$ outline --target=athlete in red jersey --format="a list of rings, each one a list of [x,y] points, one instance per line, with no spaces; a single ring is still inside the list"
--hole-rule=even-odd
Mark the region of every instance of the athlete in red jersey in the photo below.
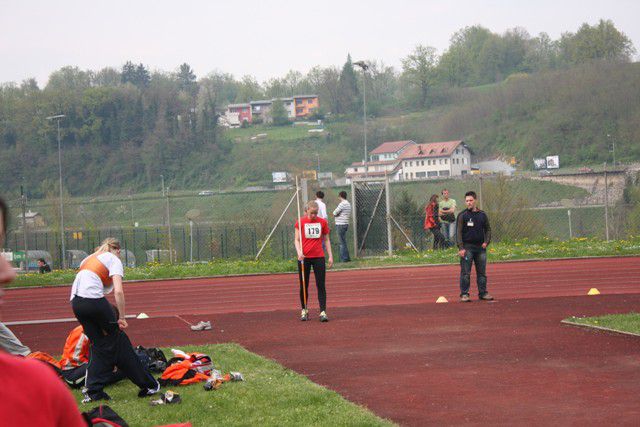
[[[298,220],[295,225],[295,237],[294,241],[298,257],[298,268],[300,284],[300,297],[302,309],[301,320],[305,322],[308,318],[307,299],[311,266],[313,268],[318,295],[320,310],[320,322],[327,322],[326,305],[325,275],[326,271],[325,256],[323,248],[323,239],[327,251],[329,269],[333,264],[333,259],[329,235],[330,230],[326,220],[318,216],[318,204],[314,201],[309,201],[306,207],[306,215]],[[302,280],[304,270],[304,281]]]

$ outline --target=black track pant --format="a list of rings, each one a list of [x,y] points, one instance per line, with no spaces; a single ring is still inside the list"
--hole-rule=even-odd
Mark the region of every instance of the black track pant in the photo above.
[[[109,303],[105,298],[93,299],[74,296],[72,303],[72,309],[90,341],[90,354],[87,372],[86,386],[90,397],[100,394],[108,382],[115,367],[141,389],[156,388],[157,382],[143,365],[135,352],[127,335],[119,329],[114,311]]]
[[[317,288],[320,311],[326,311],[326,300],[325,277],[326,270],[325,259],[324,257],[319,257],[317,258],[304,258],[304,264],[305,288],[304,290],[308,298],[308,291],[311,267],[313,267],[314,274]],[[303,309],[307,308],[306,302],[304,298],[302,283],[302,276],[301,267],[302,263],[298,260],[298,269],[300,284],[300,297],[301,305]]]

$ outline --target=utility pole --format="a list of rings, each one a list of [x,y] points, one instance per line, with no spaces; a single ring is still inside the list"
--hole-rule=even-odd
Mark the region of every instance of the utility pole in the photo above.
[[[367,137],[367,125],[366,102],[366,73],[369,67],[364,61],[359,61],[352,64],[361,68],[363,72],[363,111],[364,133],[364,157],[365,177],[368,177],[368,160]]]
[[[162,196],[163,197],[165,197],[165,193],[164,176],[162,175],[160,175],[161,179]]]
[[[26,197],[24,193],[23,187],[21,184],[20,188],[21,194],[22,220],[23,236],[23,241],[25,265],[25,271],[29,272],[29,260],[27,254],[28,254],[27,237],[26,212]]]

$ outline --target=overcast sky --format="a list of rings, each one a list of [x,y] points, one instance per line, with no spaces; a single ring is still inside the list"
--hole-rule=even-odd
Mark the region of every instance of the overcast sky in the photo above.
[[[594,24],[601,18],[609,19],[632,40],[636,49],[640,50],[640,0],[547,0],[525,1],[490,0],[458,0],[454,2],[425,0],[325,0],[321,1],[257,0],[216,1],[120,0],[99,1],[93,0],[0,0],[0,83],[35,77],[43,87],[51,72],[68,65],[96,71],[107,66],[119,68],[128,60],[148,66],[151,70],[174,71],[181,63],[188,62],[199,78],[215,70],[231,73],[238,78],[248,73],[262,82],[272,77],[282,77],[291,69],[305,73],[314,66],[342,66],[348,53],[355,59],[379,60],[399,68],[401,59],[418,44],[433,46],[441,53],[447,48],[451,34],[464,27],[479,24],[498,34],[516,26],[525,28],[532,36],[545,31],[555,40],[565,31],[575,32],[583,22]]]

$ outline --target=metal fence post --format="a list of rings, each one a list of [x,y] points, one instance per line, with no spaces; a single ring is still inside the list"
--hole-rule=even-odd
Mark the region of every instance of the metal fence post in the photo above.
[[[357,221],[356,216],[357,210],[355,192],[355,186],[353,180],[351,183],[351,200],[352,210],[351,214],[352,218],[353,240],[353,253],[355,257],[358,257],[358,250],[357,227]]]
[[[393,255],[393,240],[392,236],[391,213],[391,205],[389,189],[389,181],[388,176],[385,176],[385,185],[386,213],[387,233],[388,255],[391,256]]]
[[[605,161],[604,166],[604,197],[605,219],[605,235],[607,243],[610,239],[609,234],[609,226],[608,203],[608,185],[607,168],[607,164]]]
[[[568,215],[569,234],[569,238],[570,240],[573,239],[572,228],[572,224],[571,209],[568,209],[567,213]]]

